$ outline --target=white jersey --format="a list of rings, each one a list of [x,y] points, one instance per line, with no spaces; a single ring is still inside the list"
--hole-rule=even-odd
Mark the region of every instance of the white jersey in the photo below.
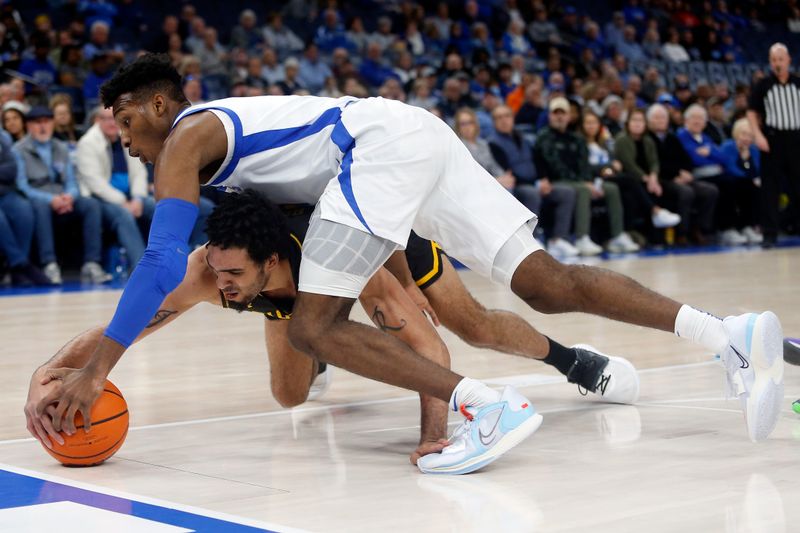
[[[251,188],[261,191],[276,203],[316,203],[330,180],[336,176],[342,155],[349,147],[339,146],[331,139],[334,126],[339,123],[343,108],[357,99],[350,96],[336,99],[306,96],[261,96],[257,97],[227,98],[193,106],[180,113],[173,124],[173,128],[184,117],[202,111],[212,111],[224,125],[228,140],[227,153],[221,166],[206,184],[236,190]]]

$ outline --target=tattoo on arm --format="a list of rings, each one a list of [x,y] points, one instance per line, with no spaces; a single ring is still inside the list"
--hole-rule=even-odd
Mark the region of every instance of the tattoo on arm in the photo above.
[[[154,327],[166,320],[172,315],[176,314],[178,312],[173,310],[162,309],[156,312],[154,317],[151,321],[146,327],[146,329]]]
[[[372,319],[378,326],[382,331],[400,331],[405,327],[407,323],[404,319],[400,319],[400,323],[399,326],[393,326],[386,324],[386,318],[384,312],[380,310],[378,306],[374,306],[376,307],[372,316]]]

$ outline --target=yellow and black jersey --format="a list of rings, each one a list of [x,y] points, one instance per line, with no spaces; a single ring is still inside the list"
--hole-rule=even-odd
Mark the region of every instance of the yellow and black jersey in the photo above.
[[[420,288],[425,289],[438,280],[443,271],[442,261],[446,260],[444,252],[437,243],[422,238],[412,231],[406,249],[406,255],[412,277]],[[300,205],[280,206],[287,216],[287,223],[291,240],[287,259],[290,264],[296,290],[298,286],[300,264],[302,255],[302,243],[306,235],[313,207]],[[294,303],[294,298],[271,298],[260,293],[253,301],[246,305],[227,301],[220,290],[220,296],[223,307],[241,311],[247,311],[261,313],[269,320],[286,320],[291,319]]]

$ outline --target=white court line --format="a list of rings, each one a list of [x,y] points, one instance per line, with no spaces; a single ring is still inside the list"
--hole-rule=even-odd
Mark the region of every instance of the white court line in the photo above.
[[[403,402],[418,399],[418,395],[410,395],[402,397],[378,400],[368,400],[338,404],[332,404],[310,407],[300,407],[292,409],[255,413],[188,420],[131,427],[128,431],[134,431],[188,426],[268,417],[291,414],[292,412],[301,413],[321,411],[333,409]],[[651,368],[637,371],[641,373],[649,373],[679,369],[717,365],[718,361],[708,361]],[[0,445],[37,441],[32,437],[28,438],[0,441]],[[526,377],[538,380],[539,374],[519,375],[520,380]],[[492,379],[501,379],[509,377],[504,375],[502,378],[486,378],[481,381],[492,381]],[[562,378],[557,382],[563,382]]]
[[[176,510],[192,514],[230,522],[241,525],[289,533],[304,533],[308,530],[300,529],[273,523],[260,521],[174,502],[125,492],[38,472],[0,463],[0,469],[14,473],[80,489],[156,506],[172,510]]]

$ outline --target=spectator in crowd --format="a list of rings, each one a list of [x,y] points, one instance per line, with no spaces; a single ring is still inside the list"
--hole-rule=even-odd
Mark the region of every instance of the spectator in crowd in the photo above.
[[[725,109],[723,105],[723,101],[716,97],[711,97],[707,102],[706,106],[708,115],[707,124],[704,133],[709,136],[716,145],[720,145],[729,137],[728,133],[727,120]]]
[[[104,226],[114,233],[119,243],[125,249],[132,269],[144,253],[145,242],[136,220],[142,219],[144,228],[148,227],[155,209],[155,202],[148,194],[147,168],[139,160],[128,155],[120,140],[120,134],[111,109],[99,107],[93,111],[94,119],[93,124],[79,141],[76,152],[76,175],[80,188],[100,202]]]
[[[676,28],[669,28],[668,39],[662,46],[661,55],[665,60],[676,63],[681,62],[687,62],[691,60],[690,56],[680,41],[680,34]]]
[[[78,141],[83,133],[83,130],[76,123],[72,111],[72,100],[70,96],[64,93],[60,93],[55,95],[50,99],[49,106],[54,116],[54,137],[67,143],[71,150],[74,150]]]
[[[160,33],[152,40],[146,48],[149,51],[159,53],[163,53],[167,51],[169,47],[169,42],[171,35],[178,34],[179,26],[179,19],[173,15],[166,15],[163,20]]]
[[[298,78],[300,83],[312,93],[317,93],[324,86],[326,78],[332,75],[331,69],[324,61],[320,60],[318,46],[313,43],[309,43],[304,52],[303,57],[300,61]]]
[[[170,36],[167,53],[170,57],[173,66],[177,69],[182,62],[185,56],[185,50],[181,36],[176,33]]]
[[[51,43],[49,37],[45,34],[38,33],[32,36],[31,41],[34,50],[33,57],[23,60],[19,67],[19,72],[24,75],[32,79],[33,83],[26,84],[26,93],[35,97],[43,97],[47,92],[48,88],[56,83],[57,79],[57,70],[55,66],[48,57],[51,47]]]
[[[202,71],[206,76],[210,76],[214,75],[218,76],[225,75],[227,71],[226,61],[228,60],[228,55],[224,48],[218,41],[217,29],[208,26],[204,31],[202,44],[197,46],[192,50],[192,54],[199,59]]]
[[[293,53],[299,52],[304,49],[304,43],[291,29],[283,24],[283,16],[279,13],[270,13],[267,24],[263,27],[263,39],[266,45],[274,49],[277,53],[280,59],[282,59]]]
[[[566,257],[575,257],[579,252],[568,240],[575,201],[575,193],[568,185],[552,183],[546,176],[539,176],[534,161],[534,150],[530,143],[514,130],[514,119],[511,108],[502,104],[495,108],[492,114],[495,133],[490,137],[489,144],[491,155],[498,165],[493,172],[485,166],[497,178],[500,183],[533,212],[540,215],[543,206],[552,208],[555,220],[548,244],[548,250],[555,255]],[[472,153],[481,152],[482,143],[479,137],[480,130],[474,113],[460,112],[457,132]],[[482,153],[479,162],[487,163],[486,153]],[[502,174],[495,174],[502,169]]]
[[[662,50],[659,32],[656,28],[649,28],[645,34],[642,43],[642,48],[646,55],[650,59],[660,59],[661,57]]]
[[[323,24],[317,28],[314,39],[314,43],[325,53],[329,54],[335,49],[341,47],[347,49],[355,47],[348,40],[345,30],[339,19],[339,15],[334,8],[327,8],[323,14]]]
[[[698,104],[693,104],[684,112],[684,127],[679,130],[677,135],[684,148],[692,160],[694,167],[692,171],[694,178],[714,185],[719,191],[719,199],[716,206],[716,221],[725,225],[722,229],[722,243],[726,245],[738,245],[747,243],[747,238],[738,232],[733,225],[737,208],[737,190],[745,184],[736,180],[730,180],[726,174],[728,161],[718,146],[703,132],[706,126],[707,116],[706,110]]]
[[[278,58],[275,50],[267,46],[262,53],[262,64],[261,77],[265,79],[271,86],[285,79],[285,74],[283,65],[278,62]]]
[[[58,84],[68,87],[81,89],[87,76],[86,69],[83,63],[83,56],[81,47],[74,44],[69,44],[61,48],[58,70]]]
[[[623,31],[623,40],[616,45],[616,52],[624,57],[629,62],[637,62],[646,61],[647,57],[641,45],[636,40],[636,30],[634,26],[630,25],[626,25]]]
[[[502,38],[502,50],[511,55],[519,54],[523,56],[528,56],[533,54],[533,49],[524,34],[525,27],[523,22],[516,19],[512,19],[507,29]]]
[[[754,136],[747,118],[741,118],[733,124],[732,138],[725,141],[720,149],[727,161],[727,171],[732,183],[720,187],[721,204],[725,202],[725,188],[729,188],[732,201],[730,208],[720,206],[718,218],[719,227],[723,232],[723,241],[725,231],[732,228],[739,231],[747,240],[748,244],[762,244],[763,236],[758,227],[758,204],[760,200],[760,189],[761,181],[760,152],[754,144]]]
[[[377,30],[371,34],[369,42],[377,44],[381,52],[384,53],[395,41],[397,39],[397,35],[392,32],[392,20],[387,16],[382,16],[378,18],[377,25]]]
[[[99,89],[102,84],[111,77],[109,58],[103,52],[99,52],[89,59],[90,63],[90,71],[85,80],[83,88],[83,93],[84,105],[88,108],[95,106],[99,103]]]
[[[361,66],[359,72],[364,81],[371,87],[376,88],[381,86],[387,78],[396,76],[390,67],[383,65],[382,50],[380,43],[375,41],[371,41],[367,46],[367,56],[363,61]]]
[[[11,137],[14,142],[21,140],[26,135],[25,122],[25,112],[23,111],[23,107],[15,102],[10,102],[3,106],[2,117],[2,122],[3,128]]]
[[[253,52],[260,48],[264,42],[264,33],[257,28],[257,18],[255,12],[251,9],[245,9],[240,13],[239,20],[239,24],[233,28],[231,35],[230,46],[233,48],[240,48],[249,52]]]
[[[39,259],[44,266],[44,273],[55,285],[62,282],[61,270],[56,260],[56,255],[53,226],[56,221],[59,226],[74,220],[79,221],[82,227],[83,243],[83,265],[81,269],[81,279],[95,283],[104,283],[112,278],[99,265],[102,249],[101,209],[98,200],[80,195],[67,145],[53,137],[54,122],[52,112],[46,107],[38,106],[31,109],[26,118],[28,134],[14,145],[17,162],[17,187],[31,200],[34,210]]]
[[[446,79],[437,106],[441,111],[446,122],[452,124],[457,110],[462,107],[470,107],[470,103],[468,97],[462,91],[461,82],[455,77]]]
[[[184,41],[186,47],[190,53],[194,53],[194,50],[202,47],[204,40],[207,27],[204,19],[199,16],[195,16],[189,24],[189,32]]]
[[[438,100],[431,93],[430,83],[425,79],[418,79],[413,82],[412,92],[407,103],[411,105],[429,110],[436,106]]]
[[[610,237],[608,244],[609,251],[618,252],[635,251],[639,249],[624,232],[623,221],[624,213],[619,188],[613,183],[606,181],[595,182],[589,164],[588,149],[582,137],[567,130],[570,108],[568,100],[562,97],[557,97],[549,102],[548,126],[538,136],[536,144],[536,153],[540,175],[548,178],[555,183],[562,183],[574,188],[576,195],[574,215],[574,224],[576,240],[575,246],[581,255],[587,256],[600,254],[604,250],[590,238],[592,200],[603,200],[608,210]]]
[[[627,221],[626,227],[631,228],[635,225],[636,216],[640,215],[648,227],[663,228],[676,226],[681,220],[680,216],[658,205],[658,200],[664,193],[659,181],[659,166],[658,151],[654,141],[647,135],[645,113],[640,109],[636,109],[629,114],[624,131],[619,134],[614,141],[614,159],[609,167],[602,153],[596,148],[595,161],[606,167],[601,167],[599,175],[605,179],[610,179],[620,187]],[[595,128],[594,123],[597,119],[588,114],[584,118],[584,132],[588,139]],[[592,163],[592,149],[590,143],[590,163]]]
[[[259,56],[254,55],[249,57],[247,63],[247,74],[245,80],[246,85],[263,90],[269,85],[268,81],[262,77],[262,63]]]
[[[298,81],[299,69],[299,62],[295,57],[290,57],[284,61],[284,79],[280,81],[276,84],[285,95],[290,95],[298,91],[304,90],[306,88]]]
[[[608,46],[616,50],[624,40],[625,22],[625,17],[623,12],[619,11],[615,11],[612,15],[612,19],[605,25],[604,30],[605,40]]]
[[[357,16],[351,20],[349,28],[346,34],[347,41],[353,46],[353,51],[359,55],[363,55],[365,51],[370,38],[368,33],[365,31],[362,18]]]
[[[663,206],[681,216],[681,222],[676,228],[676,244],[681,245],[689,244],[689,232],[697,244],[708,244],[705,235],[710,234],[713,228],[713,218],[719,192],[713,184],[700,180],[695,180],[692,174],[693,163],[678,137],[669,130],[669,113],[662,104],[655,104],[647,110],[648,130],[658,149],[658,156],[660,164],[659,178],[663,191]]]
[[[38,268],[30,263],[29,256],[34,230],[34,215],[32,205],[19,191],[16,186],[17,174],[17,166],[16,159],[12,151],[12,138],[5,132],[0,132],[0,251],[4,255],[11,272],[11,281],[13,286],[50,285],[50,281]]]
[[[182,83],[182,89],[189,102],[193,105],[204,103],[202,95],[202,84],[201,80],[193,75],[190,75],[185,77]]]
[[[519,125],[525,125],[530,126],[532,130],[539,123],[541,116],[545,111],[542,102],[542,83],[532,82],[525,89],[525,100],[517,112],[515,118],[515,123]]]
[[[124,60],[125,56],[124,52],[120,46],[111,44],[110,39],[110,26],[106,21],[98,20],[91,24],[89,40],[83,47],[83,56],[89,58],[101,53],[106,55],[114,64],[119,64]]]
[[[623,115],[624,111],[623,100],[615,94],[610,94],[604,98],[602,104],[603,124],[608,130],[611,136],[614,137],[623,131],[625,119]]]

